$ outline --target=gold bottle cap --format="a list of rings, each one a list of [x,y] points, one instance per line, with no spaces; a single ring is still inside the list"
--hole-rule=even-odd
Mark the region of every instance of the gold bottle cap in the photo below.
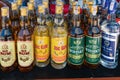
[[[17,0],[17,4],[18,6],[22,5],[22,0]]]
[[[28,10],[33,10],[34,8],[34,4],[32,2],[28,2],[27,4],[28,6]]]
[[[4,16],[8,16],[9,14],[9,7],[2,7],[1,10],[1,15]]]
[[[16,2],[12,2],[11,4],[12,10],[17,10],[17,3]]]
[[[43,5],[46,7],[44,8],[48,8],[48,2],[49,1],[45,0],[43,1]]]
[[[29,2],[34,3],[34,0],[29,0]]]
[[[60,5],[63,6],[63,2],[61,0],[57,0],[56,3],[56,5]]]
[[[27,13],[28,10],[27,7],[21,7],[20,10],[21,12],[21,16],[27,16],[28,11]]]
[[[38,13],[44,13],[45,11],[45,7],[42,5],[38,5]]]
[[[73,6],[73,13],[77,15],[80,14],[80,6]]]
[[[59,5],[56,5],[56,14],[62,14],[63,12],[63,6]]]

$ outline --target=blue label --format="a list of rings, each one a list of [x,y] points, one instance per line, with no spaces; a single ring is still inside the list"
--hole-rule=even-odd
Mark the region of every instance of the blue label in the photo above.
[[[117,38],[118,40],[117,35],[117,34],[112,35],[108,33],[107,34],[103,32],[102,35],[102,54],[101,58],[107,61],[108,62],[114,62],[115,60],[116,52],[117,46],[116,42],[117,44]]]

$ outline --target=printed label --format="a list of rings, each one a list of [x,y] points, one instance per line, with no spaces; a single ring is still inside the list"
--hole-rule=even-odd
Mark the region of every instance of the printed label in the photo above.
[[[115,8],[114,7],[115,2],[113,0],[110,5],[110,9],[111,11]]]
[[[68,42],[68,46],[69,44],[68,49],[68,60],[71,64],[78,65],[82,64],[84,59],[84,37],[78,38],[69,37]]]
[[[49,37],[43,37],[35,36],[35,49],[36,61],[39,62],[44,62],[48,60],[49,56]]]
[[[100,60],[101,50],[101,36],[97,37],[86,36],[86,50],[85,54],[86,58],[86,61],[91,64],[98,64]]]
[[[116,52],[117,47],[118,39],[119,34],[113,33],[109,33],[103,32],[102,35],[102,57],[100,57],[110,63],[114,63],[115,62]]]
[[[13,65],[15,63],[16,59],[16,55],[15,46],[15,42],[13,41],[0,41],[0,56],[1,66],[5,67],[9,67]]]
[[[33,41],[18,41],[17,43],[17,47],[18,61],[19,65],[23,67],[27,67],[31,65],[33,63],[34,59],[34,54],[33,45]]]
[[[51,54],[52,60],[56,63],[64,63],[66,61],[67,49],[67,37],[63,37],[59,38],[52,38],[51,43]]]

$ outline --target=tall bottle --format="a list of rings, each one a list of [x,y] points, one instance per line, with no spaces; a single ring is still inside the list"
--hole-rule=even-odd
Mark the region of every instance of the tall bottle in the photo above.
[[[28,23],[29,29],[32,33],[33,32],[35,27],[37,23],[36,12],[35,14],[34,4],[31,2],[29,2],[27,3],[28,7]]]
[[[116,68],[118,64],[118,57],[119,49],[118,51],[119,45],[119,31],[120,27],[118,23],[116,21],[116,17],[115,13],[116,7],[115,9],[116,3],[117,2],[111,1],[110,5],[108,9],[109,16],[110,16],[106,24],[106,25],[102,30],[102,52],[101,61],[101,65],[107,68],[112,69]]]
[[[18,31],[17,38],[17,50],[18,62],[19,66],[18,67],[21,72],[27,72],[31,70],[32,70],[32,69],[34,66],[34,52],[33,45],[34,47],[33,42],[33,36],[31,32],[29,31],[28,26],[28,12],[26,11],[28,11],[27,7],[23,7],[25,6],[21,7],[20,12],[21,10],[20,25],[21,29]]]
[[[84,38],[84,32],[82,28],[81,27],[81,20],[80,16],[81,18],[80,11],[80,7],[78,6],[74,6],[72,22],[73,26],[69,33],[68,38],[68,62],[70,66],[76,69],[80,68],[84,61],[84,49],[85,45],[84,42],[85,38],[84,40],[85,36]]]
[[[17,33],[20,28],[19,19],[19,14],[18,7],[16,2],[12,2],[11,4],[12,8],[11,20],[11,24],[14,36],[15,40],[17,39],[16,36],[17,38]]]
[[[49,38],[50,38],[49,35],[49,30],[47,25],[46,24],[45,19],[46,21],[45,14],[45,9],[43,5],[39,5],[38,7],[39,15],[37,19],[38,24],[36,28],[35,26],[34,36],[35,50],[36,64],[36,66],[40,67],[44,67],[48,65],[49,63],[50,58],[49,60],[50,52],[49,47],[50,49],[49,45],[50,47],[49,43],[50,45]]]
[[[54,67],[56,69],[62,69],[66,66],[67,52],[67,31],[64,25],[63,9],[63,6],[57,5],[56,6],[56,14],[54,22],[54,27],[52,28],[51,37],[51,63],[52,67]]]
[[[97,15],[97,6],[95,5],[92,6],[92,11],[90,12],[92,12],[91,16],[92,14],[91,20],[91,24],[87,31],[86,38],[86,42],[85,57],[85,65],[90,68],[94,68],[93,69],[98,67],[99,63],[100,63],[101,49],[101,31],[99,27],[98,26],[98,21],[96,13]]]
[[[9,8],[7,7],[3,7],[1,8],[2,22],[2,30],[0,32],[0,58],[1,68],[3,72],[9,72],[13,70],[17,67],[16,56],[15,42],[14,35],[12,32],[10,25],[9,10]]]

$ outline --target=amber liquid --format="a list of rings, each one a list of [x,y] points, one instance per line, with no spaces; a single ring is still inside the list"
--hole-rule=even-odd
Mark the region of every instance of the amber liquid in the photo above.
[[[22,24],[21,23],[21,28],[18,32],[17,37],[17,41],[33,41],[33,36],[31,32],[30,32],[28,28],[27,21],[26,17],[25,16],[21,22]],[[35,65],[34,60],[33,61],[29,66],[25,67],[24,67],[20,65],[18,67],[21,72],[28,72],[32,70],[34,66]],[[24,19],[25,19],[25,20],[24,21]]]
[[[4,17],[3,21],[4,19],[3,24],[5,24],[6,25],[2,25],[2,29],[0,33],[0,41],[14,41],[15,39],[14,40],[14,35],[10,27],[9,23],[9,19],[5,17]],[[12,66],[8,67],[5,67],[1,66],[2,71],[5,72],[9,72],[14,70],[14,68],[15,70],[17,66],[17,62],[16,59]],[[4,23],[4,22],[5,22],[6,23]]]

